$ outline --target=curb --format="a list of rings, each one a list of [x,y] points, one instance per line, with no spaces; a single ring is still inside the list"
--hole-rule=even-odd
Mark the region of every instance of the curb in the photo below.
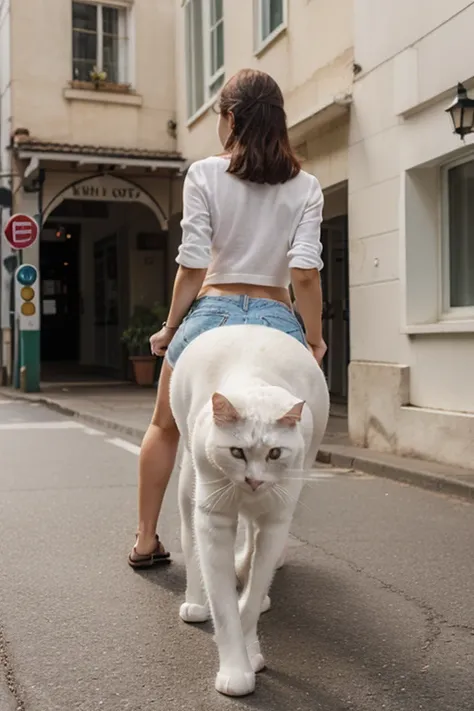
[[[440,473],[427,471],[428,467],[442,469],[441,465],[420,460],[413,460],[396,457],[396,462],[383,461],[377,452],[342,445],[330,446],[323,443],[316,460],[338,468],[356,470],[374,476],[404,483],[423,489],[458,497],[474,503],[474,471],[473,475],[473,483]],[[2,387],[0,394],[8,399],[35,403],[66,416],[80,420],[88,424],[121,433],[142,440],[146,430],[117,423],[102,417],[74,410],[46,397],[13,392]]]
[[[46,397],[14,392],[0,388],[0,395],[10,400],[34,403],[39,404],[53,411],[68,417],[80,420],[87,424],[103,428],[127,435],[135,438],[142,439],[145,433],[145,429],[136,428],[118,423],[108,419],[85,412],[72,409]]]
[[[374,476],[400,482],[424,489],[458,497],[473,503],[474,499],[474,475],[472,483],[438,473],[434,473],[419,469],[421,464],[422,468],[430,466],[439,467],[439,465],[417,460],[413,464],[412,460],[407,459],[399,463],[390,463],[377,460],[377,453],[362,449],[357,455],[340,451],[334,451],[323,443],[322,448],[318,453],[317,460],[323,463],[330,464],[337,468],[356,470]],[[344,449],[343,445],[339,446],[338,450]]]

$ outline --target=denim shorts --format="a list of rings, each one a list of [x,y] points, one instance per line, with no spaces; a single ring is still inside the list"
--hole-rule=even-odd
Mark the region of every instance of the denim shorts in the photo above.
[[[282,303],[274,300],[235,295],[237,296],[206,296],[201,298],[194,303],[175,335],[166,352],[166,359],[173,369],[179,357],[186,347],[196,338],[204,332],[221,326],[247,324],[262,325],[279,330],[295,338],[306,347],[306,342],[303,330],[293,311]]]

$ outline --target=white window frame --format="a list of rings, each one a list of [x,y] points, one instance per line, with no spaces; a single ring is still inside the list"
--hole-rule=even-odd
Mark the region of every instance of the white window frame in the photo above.
[[[441,281],[439,312],[441,321],[446,321],[474,319],[474,305],[459,307],[451,307],[450,300],[450,237],[449,214],[449,170],[466,163],[474,162],[474,152],[470,151],[469,153],[458,159],[441,165],[441,222],[439,251],[440,257],[440,283]]]
[[[99,72],[103,70],[103,12],[98,10],[105,7],[124,11],[124,36],[126,40],[126,49],[121,58],[120,52],[121,48],[119,43],[119,56],[118,84],[125,84],[132,85],[132,75],[133,63],[132,59],[133,11],[133,0],[112,0],[108,1],[94,0],[71,0],[71,9],[74,1],[80,4],[96,6],[97,12],[97,68]],[[121,75],[120,63],[124,63],[123,74]],[[72,22],[72,32],[74,27]],[[74,75],[72,80],[75,81]]]
[[[204,43],[207,47],[209,54],[209,76],[207,81],[210,98],[214,98],[211,96],[217,92],[212,92],[212,87],[225,73],[225,63],[218,67],[215,72],[211,74],[212,68],[212,51],[211,47],[213,43],[213,33],[217,32],[218,27],[222,25],[224,29],[224,5],[223,7],[222,16],[213,23],[212,20],[211,5],[217,0],[208,0],[210,1],[203,4],[207,6],[208,12],[208,22],[206,26],[209,28],[209,34],[208,41]],[[206,23],[206,13],[204,13],[204,20]],[[224,53],[225,51],[225,43],[224,45]]]
[[[211,87],[221,78],[225,77],[225,43],[224,47],[224,64],[214,72],[210,72],[212,60],[211,51],[212,36],[219,24],[225,25],[225,18],[224,7],[222,17],[216,23],[211,23],[211,4],[216,0],[200,0],[202,8],[202,47],[198,48],[202,53],[203,73],[203,101],[201,106],[189,106],[189,93],[195,94],[196,77],[189,73],[189,52],[195,52],[197,47],[187,47],[188,28],[187,23],[187,8],[199,0],[182,0],[182,6],[184,13],[184,31],[186,58],[187,107],[188,125],[208,110],[214,103],[219,90],[213,92]],[[195,38],[194,30],[191,37],[194,44]],[[194,82],[191,91],[188,82]],[[192,9],[188,12],[192,13]]]
[[[266,36],[264,36],[264,30],[262,20],[265,5],[269,4],[270,0],[254,0],[254,40],[255,54],[258,55],[280,35],[288,29],[288,0],[282,0],[283,18],[282,23]]]

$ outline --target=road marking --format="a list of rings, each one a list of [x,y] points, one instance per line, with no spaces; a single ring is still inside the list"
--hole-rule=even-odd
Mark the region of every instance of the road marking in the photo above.
[[[308,472],[307,476],[301,477],[296,477],[294,478],[304,482],[312,482],[333,479],[335,475],[327,473],[314,473]],[[291,477],[287,477],[284,479],[291,479]]]
[[[9,405],[14,404],[14,401],[12,400],[0,400],[0,405]]]
[[[40,422],[32,422],[10,423],[0,424],[0,430],[30,430],[34,429],[38,430],[47,429],[55,430],[60,429],[82,429],[85,427],[80,423],[66,420],[64,421]]]
[[[83,427],[83,429],[84,433],[93,436],[104,436],[104,432],[88,427]]]
[[[123,449],[137,456],[139,455],[140,451],[140,447],[127,441],[120,438],[107,439],[106,442]]]

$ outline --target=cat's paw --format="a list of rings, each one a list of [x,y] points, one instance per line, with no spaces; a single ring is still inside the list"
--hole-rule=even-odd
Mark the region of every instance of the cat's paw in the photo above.
[[[267,595],[266,595],[263,601],[261,608],[261,614],[265,613],[271,609],[271,598]]]
[[[208,621],[210,617],[209,609],[207,605],[202,605],[190,603],[183,603],[180,608],[180,617],[184,622],[191,623],[200,623]]]
[[[255,685],[256,681],[254,672],[240,672],[223,670],[218,672],[215,683],[215,688],[220,693],[229,696],[238,697],[247,695],[253,693],[255,689]]]
[[[250,663],[254,672],[257,673],[265,669],[266,666],[264,658],[261,652],[260,645],[258,640],[257,640],[247,645],[247,651],[249,658]]]

